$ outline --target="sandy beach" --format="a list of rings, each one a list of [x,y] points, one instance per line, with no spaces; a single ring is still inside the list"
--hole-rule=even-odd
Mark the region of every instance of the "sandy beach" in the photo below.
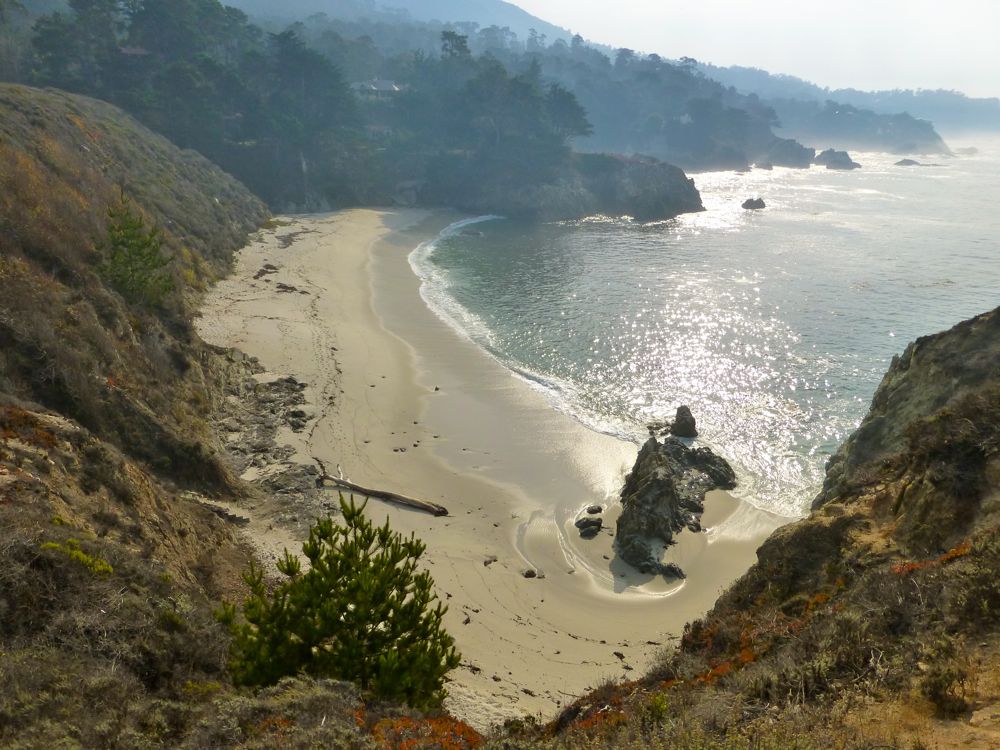
[[[281,432],[277,439],[295,449],[293,460],[309,465],[321,460],[328,470],[364,486],[395,491],[445,505],[450,515],[438,517],[371,500],[367,512],[405,534],[415,532],[429,546],[424,561],[449,609],[445,622],[464,658],[448,684],[450,711],[480,727],[529,712],[549,719],[562,706],[605,679],[635,677],[648,669],[685,623],[706,611],[723,589],[753,562],[756,546],[785,519],[761,512],[723,493],[711,493],[706,503],[705,534],[682,533],[667,555],[688,573],[686,581],[668,583],[632,572],[616,558],[611,545],[618,491],[636,456],[636,445],[594,432],[552,407],[543,395],[440,320],[425,304],[407,255],[461,217],[444,212],[355,209],[326,215],[283,217],[275,228],[262,230],[239,255],[235,271],[208,294],[196,328],[206,341],[257,357],[271,379],[292,375],[306,383],[308,430]],[[240,511],[252,519],[248,529],[263,550],[288,545],[293,536],[262,519],[269,509],[263,505]],[[593,503],[605,506],[605,530],[594,540],[581,540],[572,523]]]

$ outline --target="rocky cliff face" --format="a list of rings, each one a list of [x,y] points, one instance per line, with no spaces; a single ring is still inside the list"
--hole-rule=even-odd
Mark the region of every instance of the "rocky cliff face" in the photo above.
[[[722,597],[711,614],[691,627],[684,639],[685,651],[740,671],[739,684],[758,699],[775,700],[794,683],[804,699],[852,689],[859,684],[890,702],[899,690],[914,690],[940,715],[960,715],[972,705],[964,665],[1000,637],[1000,353],[1000,309],[911,343],[892,363],[861,426],[830,461],[825,484],[809,517],[779,530],[758,551],[758,563]]]
[[[459,195],[441,195],[437,200],[471,213],[490,213],[531,220],[550,221],[578,219],[593,215],[630,216],[642,222],[670,219],[682,214],[704,210],[698,190],[680,168],[651,158],[629,158],[599,154],[577,154],[568,169],[552,181],[536,185],[478,184],[476,190]]]
[[[886,466],[903,459],[908,448],[933,435],[935,429],[954,419],[954,415],[988,394],[990,389],[1000,384],[1000,311],[996,310],[958,324],[949,331],[917,339],[893,360],[875,394],[867,416],[829,461],[822,490],[813,503],[813,508],[817,509],[838,498],[842,498]],[[976,422],[986,415],[976,415]]]
[[[650,158],[625,158],[603,155],[580,155],[577,161],[584,188],[595,197],[597,212],[613,216],[628,215],[645,222],[672,218],[680,214],[704,210],[700,195],[691,179],[678,167]]]

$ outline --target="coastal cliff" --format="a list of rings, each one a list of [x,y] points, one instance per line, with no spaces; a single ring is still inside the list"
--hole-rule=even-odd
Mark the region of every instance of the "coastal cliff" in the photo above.
[[[450,172],[461,177],[438,181],[438,185],[417,195],[420,202],[448,205],[472,214],[499,214],[510,217],[538,221],[576,220],[595,215],[628,216],[642,222],[671,219],[681,214],[703,211],[701,197],[693,181],[678,167],[647,157],[626,157],[602,154],[574,154],[556,177],[544,182],[512,182],[503,177],[484,180],[475,165],[451,166]]]
[[[263,205],[240,184],[201,157],[176,148],[109,104],[56,91],[4,85],[0,87],[0,664],[0,745],[6,748],[71,747],[207,747],[229,742],[233,730],[213,720],[187,744],[181,737],[203,711],[194,695],[220,695],[227,641],[212,615],[221,598],[241,591],[240,574],[252,556],[227,514],[215,504],[243,491],[219,455],[207,417],[229,378],[226,359],[197,339],[190,326],[193,302],[204,285],[226,272],[233,252],[268,215]],[[126,301],[100,272],[108,209],[124,191],[148,227],[159,226],[173,289],[155,306]]]

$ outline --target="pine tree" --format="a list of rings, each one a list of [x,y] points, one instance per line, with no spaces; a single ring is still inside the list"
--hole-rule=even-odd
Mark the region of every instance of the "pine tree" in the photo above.
[[[232,633],[230,669],[237,684],[272,685],[285,676],[301,673],[352,681],[376,697],[406,702],[415,708],[439,705],[444,696],[443,676],[461,660],[451,637],[441,626],[445,608],[432,592],[433,582],[427,571],[417,572],[417,562],[427,547],[412,535],[407,540],[390,529],[388,521],[378,529],[364,516],[364,507],[340,498],[343,526],[328,518],[316,522],[302,548],[310,568],[304,573],[299,560],[287,551],[277,567],[287,579],[270,592],[261,568],[253,564],[244,577],[251,593],[242,606],[243,620],[237,620],[236,607],[227,604],[220,615]]]
[[[158,226],[147,230],[142,216],[133,211],[130,199],[122,192],[118,204],[109,206],[107,212],[108,219],[107,224],[108,238],[103,250],[106,256],[100,267],[100,271],[106,280],[130,302],[151,305],[158,305],[174,287],[173,279],[167,267],[171,259],[162,253],[162,240]]]

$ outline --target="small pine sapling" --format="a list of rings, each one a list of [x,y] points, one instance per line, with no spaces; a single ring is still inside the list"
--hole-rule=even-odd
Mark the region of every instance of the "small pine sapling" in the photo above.
[[[427,547],[412,535],[407,539],[390,529],[388,521],[378,529],[364,516],[364,507],[340,497],[343,525],[326,518],[313,525],[302,550],[310,565],[304,573],[299,559],[287,551],[277,566],[286,579],[270,590],[261,569],[253,564],[244,577],[250,591],[238,619],[235,605],[225,605],[219,616],[232,633],[230,669],[237,684],[270,686],[285,676],[301,673],[351,681],[376,697],[401,701],[419,709],[439,705],[444,696],[444,675],[461,661],[452,637],[441,627],[445,609],[433,592],[433,582],[427,571],[417,571],[417,562]]]
[[[107,225],[108,237],[103,249],[105,257],[99,269],[103,277],[129,302],[154,306],[160,304],[168,293],[174,288],[174,281],[168,269],[171,259],[162,253],[162,240],[158,226],[147,230],[143,217],[133,210],[130,200],[123,191],[117,204],[109,206],[107,212]]]

